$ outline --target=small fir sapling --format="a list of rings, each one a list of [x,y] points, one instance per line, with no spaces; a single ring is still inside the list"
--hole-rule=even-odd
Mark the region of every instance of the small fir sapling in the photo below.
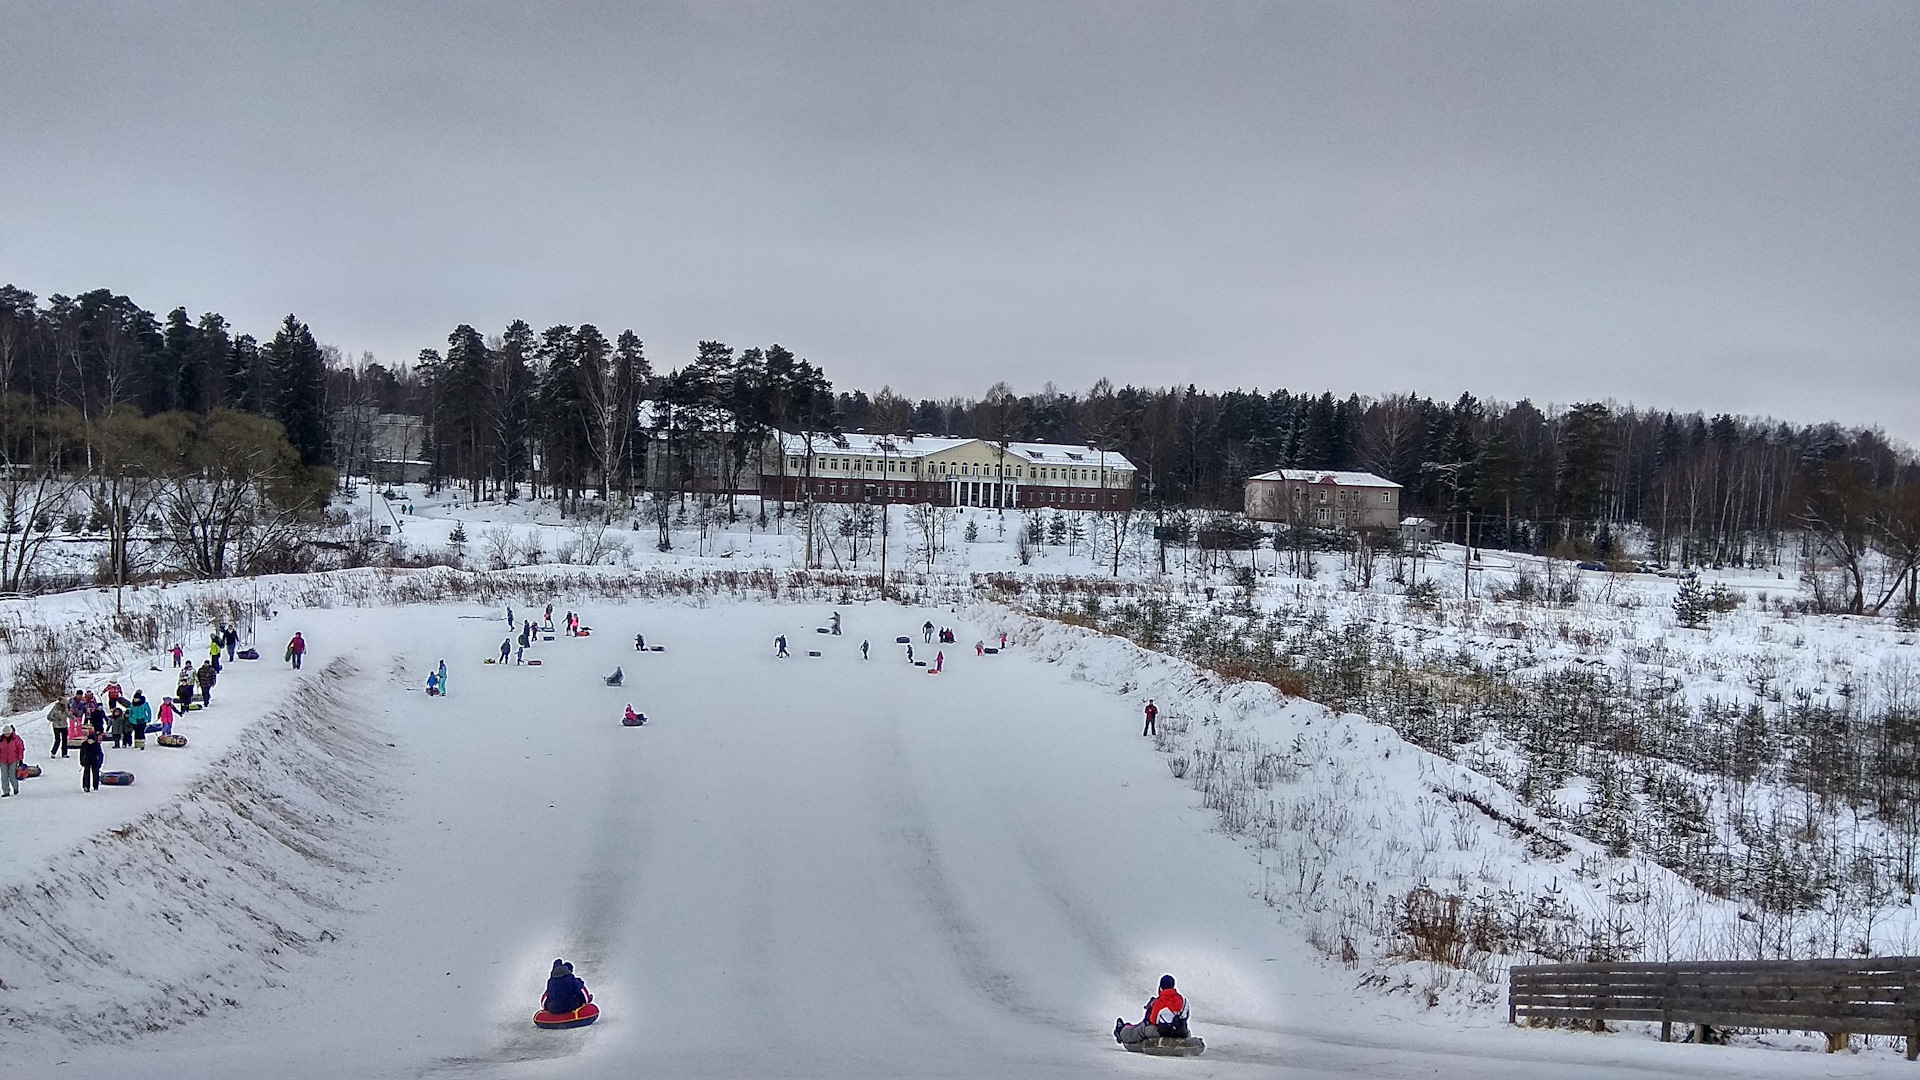
[[[1705,626],[1710,609],[1709,599],[1696,578],[1687,578],[1682,581],[1672,606],[1679,625],[1689,628],[1701,628]]]

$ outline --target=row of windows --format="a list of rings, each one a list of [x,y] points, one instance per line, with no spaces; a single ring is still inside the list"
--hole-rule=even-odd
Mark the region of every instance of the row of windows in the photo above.
[[[1039,500],[1047,503],[1063,505],[1094,505],[1098,503],[1098,493],[1044,488],[1039,489],[1029,488],[1029,492],[1040,491]],[[853,483],[827,482],[819,485],[816,489],[829,496],[849,496],[864,495],[867,485]],[[889,498],[917,497],[923,493],[918,490],[919,485],[897,484],[873,485],[878,496]],[[1105,493],[1110,503],[1118,504],[1118,493]]]
[[[870,459],[852,458],[819,458],[817,464],[818,469],[851,472],[883,472],[919,475],[918,463],[888,460],[876,462]],[[1093,482],[1101,478],[1101,469],[1037,466],[1031,469],[1031,479]],[[928,464],[928,475],[980,477],[994,476],[994,466],[980,464],[935,462]],[[1122,470],[1110,470],[1105,473],[1105,479],[1112,483],[1124,483],[1131,474]],[[1028,468],[1022,465],[1005,466],[1012,479],[1028,479]],[[802,457],[789,457],[789,467],[796,472],[803,470],[805,463]]]

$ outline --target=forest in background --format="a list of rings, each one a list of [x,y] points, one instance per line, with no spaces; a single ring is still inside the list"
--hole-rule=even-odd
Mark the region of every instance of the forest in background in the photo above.
[[[335,442],[341,414],[355,410],[424,416],[434,482],[468,485],[477,497],[549,496],[578,509],[582,495],[685,489],[684,477],[645,475],[644,440],[709,447],[743,465],[774,430],[856,430],[1085,443],[1124,453],[1138,467],[1144,508],[1236,511],[1245,477],[1278,467],[1368,470],[1405,485],[1404,508],[1436,519],[1445,538],[1490,547],[1613,558],[1622,527],[1637,526],[1652,559],[1684,566],[1768,564],[1819,556],[1851,579],[1844,610],[1879,612],[1900,598],[1896,584],[1920,565],[1920,471],[1911,452],[1874,429],[1582,402],[1565,407],[1403,394],[1338,398],[1330,393],[1129,386],[1019,393],[999,383],[977,398],[913,399],[888,388],[835,390],[822,369],[779,345],[741,348],[706,340],[684,364],[656,375],[634,331],[608,335],[591,325],[534,328],[521,320],[490,336],[465,323],[407,364],[389,364],[326,347],[292,314],[264,344],[214,313],[175,308],[162,318],[107,290],[40,299],[11,285],[0,289],[0,392],[4,392],[4,461],[13,475],[100,469],[103,422],[171,416],[174,429],[206,432],[206,418],[233,412],[274,420],[303,469],[348,466]],[[168,467],[179,473],[197,458],[179,450]],[[284,469],[273,476],[283,490],[301,488]]]

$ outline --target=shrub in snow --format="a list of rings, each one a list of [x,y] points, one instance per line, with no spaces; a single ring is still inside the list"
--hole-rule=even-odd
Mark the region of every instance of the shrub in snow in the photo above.
[[[1708,615],[1711,610],[1708,597],[1696,578],[1683,579],[1672,606],[1679,625],[1689,628],[1701,628],[1706,625]]]

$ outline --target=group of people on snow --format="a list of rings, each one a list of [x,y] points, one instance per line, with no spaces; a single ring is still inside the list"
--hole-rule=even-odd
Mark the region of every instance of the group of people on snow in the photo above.
[[[52,737],[48,758],[70,758],[77,752],[82,773],[82,791],[89,792],[99,789],[107,748],[145,750],[149,733],[171,739],[176,724],[193,705],[197,689],[201,709],[211,705],[211,691],[226,661],[232,661],[241,655],[237,628],[222,624],[209,635],[206,659],[198,663],[184,655],[183,645],[175,644],[168,651],[178,671],[174,695],[149,700],[142,689],[135,689],[129,698],[117,678],[109,679],[99,692],[76,687],[66,699],[52,703],[45,713]],[[18,782],[28,772],[25,741],[11,724],[0,730],[0,798],[20,793]],[[287,659],[296,669],[307,645],[298,632],[288,644]]]

